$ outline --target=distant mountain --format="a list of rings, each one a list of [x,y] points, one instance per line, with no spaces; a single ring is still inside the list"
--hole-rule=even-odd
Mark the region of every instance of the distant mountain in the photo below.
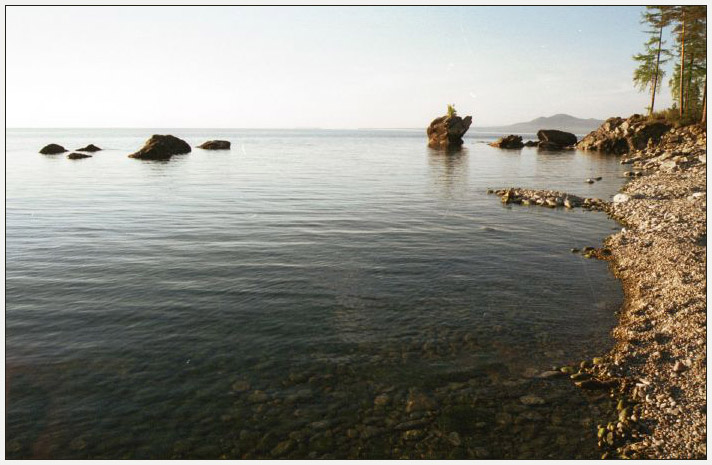
[[[577,118],[573,116],[565,114],[558,114],[548,117],[539,117],[527,122],[518,123],[506,126],[486,127],[472,127],[475,132],[492,132],[512,134],[525,133],[535,133],[541,129],[556,129],[577,134],[586,134],[598,128],[604,121],[592,118],[588,119]]]

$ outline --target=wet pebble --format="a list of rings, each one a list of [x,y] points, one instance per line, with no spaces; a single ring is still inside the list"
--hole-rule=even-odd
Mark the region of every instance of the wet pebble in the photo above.
[[[520,399],[519,399],[522,404],[531,406],[536,405],[542,405],[546,403],[546,401],[542,398],[532,394],[531,394],[520,397]]]
[[[251,389],[250,383],[245,380],[238,380],[233,383],[231,387],[233,392],[243,392],[247,391]]]

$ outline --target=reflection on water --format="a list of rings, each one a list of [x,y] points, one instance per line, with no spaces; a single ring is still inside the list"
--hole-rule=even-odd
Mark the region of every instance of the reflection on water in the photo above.
[[[468,149],[464,147],[451,150],[437,150],[428,148],[428,164],[430,171],[430,176],[433,183],[442,197],[446,199],[453,199],[462,198],[462,194],[466,191],[467,187],[469,170],[468,161]]]
[[[539,371],[599,354],[610,342],[608,333],[621,298],[620,287],[602,263],[568,253],[569,248],[598,244],[615,223],[593,212],[504,207],[485,188],[512,185],[549,187],[582,195],[610,196],[620,184],[622,168],[614,159],[576,152],[540,154],[534,149],[511,153],[468,141],[465,149],[454,153],[426,150],[422,131],[250,131],[222,130],[155,130],[183,137],[193,146],[210,138],[228,139],[245,149],[214,153],[198,150],[161,164],[126,158],[146,142],[146,130],[9,131],[7,144],[6,447],[8,458],[478,458],[590,458],[596,456],[595,420],[599,406],[563,380],[537,379]],[[64,157],[42,157],[35,152],[49,141],[78,148],[89,141],[110,148],[77,165]],[[520,398],[534,395],[544,403],[527,404]],[[598,176],[604,179],[590,186],[582,180]]]

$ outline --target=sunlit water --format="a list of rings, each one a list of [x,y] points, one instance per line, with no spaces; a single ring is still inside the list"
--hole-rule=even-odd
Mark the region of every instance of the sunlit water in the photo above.
[[[8,458],[398,458],[595,457],[595,406],[565,380],[541,380],[532,376],[557,364],[579,361],[607,350],[622,292],[604,263],[570,253],[569,248],[599,244],[617,225],[602,213],[504,205],[486,189],[513,186],[547,188],[609,199],[624,181],[616,158],[581,152],[540,152],[533,147],[508,152],[485,145],[491,135],[469,134],[463,151],[452,155],[425,148],[424,131],[214,130],[71,130],[8,130],[6,154],[6,374],[7,388],[6,445]],[[210,138],[232,140],[231,151],[194,151],[162,163],[127,159],[152,133],[172,133],[195,146]],[[83,161],[37,154],[50,141],[74,150],[91,142],[106,149]],[[526,406],[519,399],[530,393],[545,399],[545,405]],[[598,176],[604,179],[589,186],[584,179]]]

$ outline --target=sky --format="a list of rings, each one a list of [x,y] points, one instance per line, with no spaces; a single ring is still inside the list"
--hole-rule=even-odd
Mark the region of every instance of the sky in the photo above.
[[[459,114],[473,115],[474,127],[509,124],[564,112],[582,118],[604,118],[644,112],[651,96],[633,88],[633,55],[641,51],[646,38],[640,18],[644,6],[543,7],[94,7],[7,6],[6,11],[6,125],[12,127],[397,128],[421,128],[445,112],[447,103],[455,104]],[[656,100],[657,109],[673,103],[667,86]]]

